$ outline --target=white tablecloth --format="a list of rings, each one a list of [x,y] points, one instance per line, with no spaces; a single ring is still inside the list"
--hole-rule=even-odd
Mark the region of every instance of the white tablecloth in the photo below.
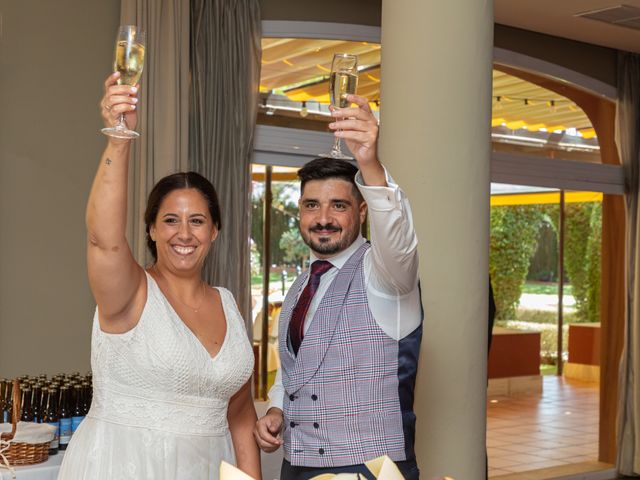
[[[63,456],[63,452],[59,452],[58,454],[50,456],[47,461],[39,464],[27,466],[15,467],[16,475],[16,480],[56,480]],[[0,480],[11,480],[12,476],[11,472],[4,468],[0,468]]]

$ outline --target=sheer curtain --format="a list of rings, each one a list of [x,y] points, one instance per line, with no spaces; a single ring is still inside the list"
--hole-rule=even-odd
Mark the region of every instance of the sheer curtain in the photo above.
[[[144,71],[141,80],[139,120],[137,129],[142,134],[134,143],[130,165],[128,228],[128,235],[134,256],[143,265],[150,264],[151,258],[147,251],[143,218],[148,193],[155,183],[164,176],[188,168],[189,74],[189,0],[121,0],[121,24],[133,24],[143,27],[147,34]]]
[[[617,467],[620,473],[627,475],[640,474],[640,255],[640,212],[638,206],[640,185],[640,55],[628,53],[621,53],[618,60],[618,99],[616,125],[616,139],[627,181],[626,204],[627,228],[626,243],[627,273],[625,329],[625,336],[620,366],[618,418],[618,442]]]
[[[240,310],[247,322],[251,321],[250,282],[250,196],[251,177],[250,166],[258,100],[261,48],[261,26],[258,0],[191,0],[191,80],[189,134],[189,156],[190,168],[206,176],[215,186],[220,199],[222,214],[222,229],[208,259],[205,271],[206,278],[211,284],[225,286],[234,294]]]

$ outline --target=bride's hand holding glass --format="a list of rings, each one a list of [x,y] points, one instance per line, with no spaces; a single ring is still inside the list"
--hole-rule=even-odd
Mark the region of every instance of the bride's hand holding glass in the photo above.
[[[123,25],[118,30],[114,52],[113,70],[119,74],[113,77],[118,85],[126,86],[137,87],[143,70],[145,55],[146,36],[144,30],[134,25]],[[132,109],[124,110],[120,109],[120,116],[117,123],[108,122],[107,127],[101,130],[105,135],[125,139],[137,138],[141,135],[135,131],[135,125],[130,124],[129,119],[136,120],[137,116],[131,114]],[[105,101],[104,106],[108,111],[112,111],[126,100],[122,98],[111,98]],[[127,90],[119,90],[111,96],[115,97],[125,95]]]
[[[104,95],[100,103],[101,109],[101,113],[105,127],[110,128],[115,127],[120,124],[120,116],[123,115],[127,126],[132,130],[135,130],[137,123],[138,86],[124,85],[119,85],[118,81],[121,75],[120,72],[115,72],[106,79],[104,86]]]

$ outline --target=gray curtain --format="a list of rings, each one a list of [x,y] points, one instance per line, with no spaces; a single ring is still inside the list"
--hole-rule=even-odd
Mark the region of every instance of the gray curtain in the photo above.
[[[250,165],[258,101],[261,49],[261,26],[258,0],[191,0],[191,80],[189,134],[189,166],[212,181],[219,195],[222,213],[222,229],[210,255],[205,270],[205,278],[212,284],[227,287],[235,296],[239,309],[248,323],[251,319],[250,282]]]
[[[640,55],[621,52],[618,61],[618,99],[616,125],[616,139],[627,183],[626,199],[626,217],[627,223],[626,246],[627,281],[625,327],[625,335],[619,373],[618,436],[618,449],[616,465],[619,472],[626,475],[640,475],[640,254],[640,212],[638,206],[640,188]]]
[[[149,191],[161,177],[188,168],[189,48],[189,0],[121,0],[121,24],[134,24],[144,28],[147,35],[144,70],[141,80],[139,120],[137,129],[142,136],[135,140],[130,164],[129,187],[128,236],[134,256],[143,266],[151,263],[151,255],[147,252],[143,217]]]

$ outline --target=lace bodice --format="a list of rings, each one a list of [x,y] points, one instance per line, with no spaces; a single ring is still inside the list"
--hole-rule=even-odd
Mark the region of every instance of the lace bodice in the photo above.
[[[253,369],[253,354],[240,313],[230,292],[219,287],[227,325],[226,336],[218,354],[212,358],[193,332],[187,327],[164,296],[153,278],[147,274],[147,301],[138,324],[131,330],[123,334],[107,334],[100,329],[97,308],[94,318],[92,342],[92,361],[94,389],[94,398],[88,416],[123,425],[156,429],[181,434],[208,436],[223,435],[228,431],[227,420],[227,402],[250,377]]]

